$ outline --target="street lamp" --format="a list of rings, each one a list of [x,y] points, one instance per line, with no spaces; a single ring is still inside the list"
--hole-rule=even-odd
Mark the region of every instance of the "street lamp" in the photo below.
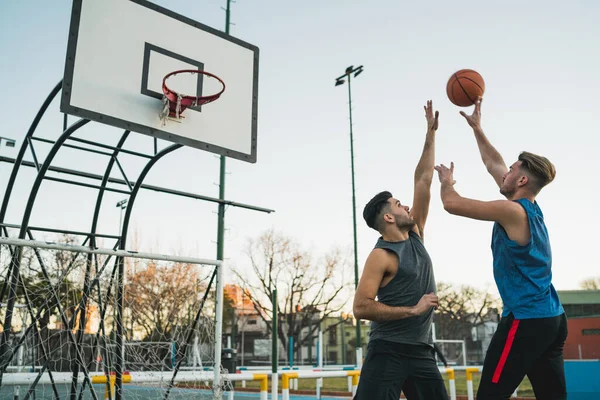
[[[121,233],[122,217],[123,211],[126,207],[126,205],[128,201],[128,199],[124,199],[117,202],[116,207],[119,208],[120,208],[120,214],[119,229],[119,233]]]
[[[117,208],[120,208],[120,213],[119,228],[118,232],[121,236],[122,224],[122,218],[123,210],[127,207],[128,199],[124,199],[117,202],[116,205]],[[121,348],[121,357],[123,368],[125,365],[125,338],[123,338],[123,342]],[[127,274],[123,273],[122,281],[124,286],[126,283],[126,275]],[[126,323],[123,318],[121,322],[123,325],[126,334]],[[115,311],[117,308],[117,296],[115,296]],[[114,331],[114,322],[116,319],[116,314],[113,320],[113,333]],[[116,287],[117,283],[115,280],[115,294],[117,289]],[[119,241],[119,245],[122,239],[120,236]],[[133,329],[131,329],[131,335],[133,335]],[[131,318],[131,324],[133,324],[133,320]],[[124,262],[124,260],[121,261]],[[122,270],[125,271],[125,269]]]
[[[15,147],[16,145],[16,140],[5,137],[1,137],[0,135],[0,143],[1,145],[3,139],[6,147]]]
[[[353,135],[352,112],[351,87],[351,77],[355,78],[363,72],[363,66],[361,65],[357,67],[351,66],[347,67],[344,74],[336,78],[335,86],[344,85],[346,78],[348,83],[349,112],[350,130],[350,141],[351,163],[352,195],[353,230],[354,238],[354,263],[355,285],[355,289],[357,288],[359,279],[358,272],[357,239],[356,208],[355,188],[354,167]],[[360,320],[357,318],[356,331],[357,366],[360,363],[358,358],[362,352],[361,329]],[[359,349],[361,350],[359,354]]]

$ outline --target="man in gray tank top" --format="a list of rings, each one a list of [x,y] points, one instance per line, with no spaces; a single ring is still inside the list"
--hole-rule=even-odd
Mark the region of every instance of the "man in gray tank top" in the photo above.
[[[370,339],[355,399],[381,400],[385,399],[398,400],[402,391],[407,399],[448,400],[447,391],[435,360],[431,328],[433,312],[439,301],[435,293],[435,282],[431,260],[423,244],[424,228],[429,209],[430,189],[433,177],[435,151],[435,135],[438,125],[438,112],[433,112],[432,102],[428,101],[424,108],[427,121],[427,131],[423,151],[414,174],[414,196],[412,209],[404,205],[387,191],[378,194],[364,207],[363,216],[368,226],[382,234],[367,260],[355,295],[353,308],[355,317],[372,321]]]

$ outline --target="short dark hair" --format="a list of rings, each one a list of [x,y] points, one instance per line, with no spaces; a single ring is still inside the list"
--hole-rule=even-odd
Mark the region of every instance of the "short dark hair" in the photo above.
[[[521,163],[522,168],[533,175],[535,193],[537,194],[542,188],[554,180],[556,173],[554,165],[545,157],[524,151],[519,155],[518,159]]]
[[[363,216],[368,226],[380,232],[381,224],[381,217],[389,205],[388,200],[394,196],[388,191],[382,191],[374,196],[365,206],[363,212]]]

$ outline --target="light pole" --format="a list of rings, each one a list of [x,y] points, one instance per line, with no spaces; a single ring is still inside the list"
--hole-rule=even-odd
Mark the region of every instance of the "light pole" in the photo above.
[[[121,236],[122,224],[122,217],[123,211],[127,206],[128,199],[124,199],[117,202],[116,205],[117,208],[120,208],[120,216],[118,233],[119,235],[119,241],[123,240]],[[125,338],[123,338],[123,344],[121,348],[121,353],[122,365],[125,366]],[[124,328],[126,328],[125,321],[120,321]],[[125,285],[125,279],[126,275],[124,272],[123,280],[123,285]],[[117,297],[115,295],[115,301],[117,301]],[[114,324],[113,326],[113,332],[114,330]],[[114,317],[113,322],[115,318]],[[133,336],[133,330],[132,333]],[[116,286],[116,281],[115,284]],[[115,308],[116,310],[116,305]]]
[[[119,208],[120,208],[120,216],[119,227],[118,231],[120,235],[121,232],[122,218],[123,211],[126,207],[126,205],[128,201],[128,199],[124,199],[117,202],[116,207]]]
[[[352,196],[353,229],[354,243],[354,262],[355,288],[357,288],[359,279],[358,272],[357,239],[356,207],[355,188],[354,157],[353,134],[352,113],[351,80],[352,77],[356,78],[360,74],[363,72],[363,65],[357,67],[351,66],[347,67],[344,74],[336,78],[335,86],[339,86],[344,84],[346,79],[348,84],[349,113],[350,129],[350,141],[351,163]],[[357,319],[356,330],[356,344],[357,358],[356,362],[359,366],[359,358],[362,354],[361,330],[360,321],[361,320]]]
[[[0,145],[1,145],[3,140],[6,147],[15,147],[16,145],[16,140],[9,138],[0,136]]]

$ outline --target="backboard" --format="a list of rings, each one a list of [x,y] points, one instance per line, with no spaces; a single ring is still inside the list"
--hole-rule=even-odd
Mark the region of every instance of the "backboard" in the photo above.
[[[257,130],[258,70],[259,51],[257,47],[145,0],[74,0],[69,35],[61,104],[61,111],[72,115],[250,162],[256,162]],[[187,109],[183,118],[179,121],[161,120],[163,78],[170,72],[183,69],[199,69],[215,75],[224,81],[226,89],[219,99],[212,103]],[[195,96],[209,95],[219,85],[209,82],[214,79],[201,74],[187,75],[175,83],[185,94]]]

